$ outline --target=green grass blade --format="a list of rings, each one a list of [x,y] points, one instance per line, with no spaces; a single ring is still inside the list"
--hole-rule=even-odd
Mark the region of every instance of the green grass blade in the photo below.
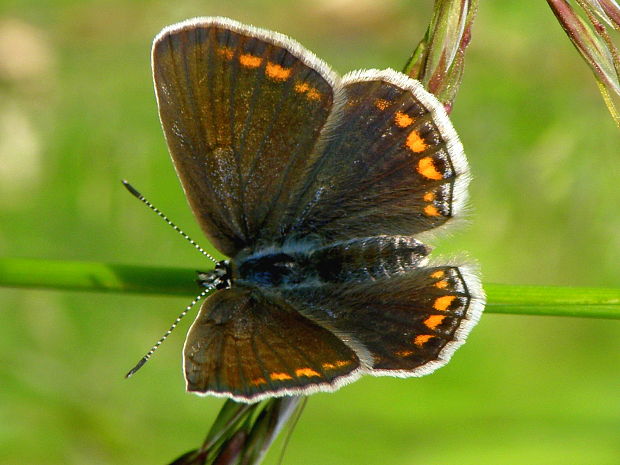
[[[0,286],[11,287],[54,289],[105,292],[195,296],[200,290],[195,281],[196,276],[194,270],[182,268],[172,268],[84,262],[15,258],[0,258]],[[486,313],[518,314],[620,319],[620,289],[610,288],[563,287],[555,286],[529,286],[501,284],[485,284],[488,300]]]
[[[111,264],[92,262],[15,258],[0,258],[0,286],[55,289],[106,292],[153,294],[178,295],[190,295],[194,296],[200,292],[199,288],[196,283],[196,272],[189,269]]]
[[[489,298],[485,312],[494,313],[565,316],[620,319],[620,289],[608,288],[567,287],[553,286],[528,286],[497,284],[485,284],[485,289]]]

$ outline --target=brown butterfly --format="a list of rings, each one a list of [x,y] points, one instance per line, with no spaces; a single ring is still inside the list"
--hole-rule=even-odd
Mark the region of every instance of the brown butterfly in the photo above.
[[[266,397],[332,391],[364,374],[406,377],[426,375],[446,363],[480,317],[486,300],[477,273],[469,266],[427,262],[431,248],[419,240],[426,234],[443,229],[464,211],[470,174],[462,146],[440,102],[414,80],[394,70],[360,70],[339,77],[322,61],[289,37],[222,18],[195,18],[166,28],[153,41],[152,63],[160,117],[172,158],[193,212],[208,239],[231,259],[218,263],[214,271],[200,274],[203,286],[217,289],[207,298],[189,332],[184,349],[184,367],[188,390],[252,403]]]

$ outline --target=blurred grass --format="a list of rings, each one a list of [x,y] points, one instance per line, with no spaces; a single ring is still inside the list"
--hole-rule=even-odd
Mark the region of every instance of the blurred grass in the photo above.
[[[400,69],[426,28],[431,2],[350,0],[292,1],[48,1],[0,0],[0,255],[204,268],[202,257],[125,193],[118,181],[125,177],[197,240],[202,236],[189,211],[170,162],[159,125],[150,76],[149,43],[162,26],[193,16],[220,14],[292,35],[342,73],[355,68],[391,66]],[[471,225],[437,243],[437,253],[449,254],[467,250],[478,260],[488,283],[618,287],[620,262],[619,170],[618,132],[600,99],[595,83],[543,1],[525,0],[518,2],[483,2],[474,28],[462,86],[451,115],[467,150],[473,172]],[[620,464],[620,370],[620,324],[615,321],[488,315],[448,366],[427,378],[405,380],[370,377],[334,393],[312,396],[284,460],[291,464],[370,464],[383,462],[409,464]],[[184,394],[180,363],[183,329],[176,332],[148,366],[128,382],[121,378],[187,303],[187,298],[101,295],[0,289],[0,464],[161,464],[200,444],[222,401]]]

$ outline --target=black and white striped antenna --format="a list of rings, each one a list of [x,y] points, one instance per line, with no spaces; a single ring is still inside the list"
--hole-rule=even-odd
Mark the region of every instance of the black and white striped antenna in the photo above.
[[[139,370],[150,358],[159,347],[167,338],[177,326],[184,316],[208,293],[216,287],[208,287],[201,292],[183,311],[176,319],[171,326],[166,332],[152,347],[142,358],[125,376],[125,378],[129,378]]]
[[[142,358],[124,377],[129,378],[137,372],[150,358],[177,326],[182,319],[197,303],[211,291],[215,289],[215,286],[208,286],[182,311],[167,331],[152,347]],[[218,264],[218,261],[171,221],[167,216],[152,204],[136,189],[126,180],[122,180],[123,185],[133,196],[137,198],[160,217],[192,245],[196,249],[211,261]]]
[[[141,201],[150,209],[154,212],[191,244],[195,248],[214,263],[219,263],[216,259],[206,251],[175,224],[162,212],[152,204],[136,189],[126,180],[122,180],[122,182],[125,187],[130,193]]]

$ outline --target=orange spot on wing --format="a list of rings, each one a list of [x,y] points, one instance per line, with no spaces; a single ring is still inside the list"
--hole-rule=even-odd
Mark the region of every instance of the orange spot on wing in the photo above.
[[[414,340],[414,344],[419,347],[421,347],[429,340],[435,336],[432,335],[417,335]]]
[[[292,68],[285,68],[277,64],[268,61],[265,71],[267,76],[277,81],[283,81],[287,80],[290,76],[292,72]]]
[[[263,58],[259,57],[249,54],[244,54],[239,56],[239,60],[240,64],[246,67],[251,68],[256,68],[260,66],[262,62]]]
[[[295,91],[299,93],[304,93],[309,100],[317,100],[321,98],[321,94],[317,89],[312,87],[305,82],[299,82],[294,87]]]
[[[447,286],[448,288],[448,283],[446,280],[442,280],[435,283],[434,286],[440,289],[445,289]]]
[[[429,329],[434,330],[435,330],[437,326],[441,325],[443,321],[446,317],[445,315],[430,315],[424,322],[424,323]]]
[[[418,131],[414,130],[409,133],[409,134],[406,140],[406,146],[415,153],[419,153],[424,151],[428,146],[420,135]],[[430,158],[429,156],[425,158]]]
[[[388,108],[390,104],[391,103],[387,100],[383,99],[379,99],[375,100],[375,107],[382,111]]]
[[[253,379],[251,382],[251,384],[257,386],[262,384],[266,384],[268,382],[264,379],[266,378],[258,377],[260,378]]]
[[[395,353],[397,356],[402,357],[407,357],[413,354],[414,352],[410,350],[402,350],[404,351],[399,351]]]
[[[395,121],[396,125],[402,128],[405,128],[409,126],[414,123],[414,118],[403,112],[398,111],[395,115]]]
[[[295,91],[299,93],[303,93],[307,92],[310,88],[310,87],[307,83],[303,82],[302,82],[295,84]]]
[[[230,60],[233,58],[234,54],[234,50],[228,47],[222,47],[218,49],[217,48],[217,53],[227,59]]]
[[[320,374],[314,370],[310,368],[302,368],[296,370],[295,373],[298,376],[312,377],[316,377],[320,376]]]
[[[321,96],[320,92],[313,88],[311,88],[306,94],[307,98],[311,100],[319,100]]]
[[[292,377],[286,373],[280,372],[274,372],[269,375],[272,380],[283,381],[292,379]]]
[[[427,202],[431,202],[435,200],[436,197],[434,192],[428,192],[424,194],[423,199],[423,200]]]
[[[342,360],[340,361],[335,361],[334,363],[326,362],[321,365],[325,369],[333,370],[334,369],[343,367],[351,364],[351,362]]]
[[[452,303],[456,298],[456,296],[450,295],[446,296],[443,296],[436,299],[433,305],[433,308],[439,311],[444,311],[448,309]]]
[[[442,270],[438,270],[434,272],[429,276],[433,278],[438,279],[442,278],[445,274],[446,273]]]
[[[436,217],[441,215],[439,211],[435,206],[431,205],[427,205],[426,207],[425,205],[424,211],[425,215],[430,216]]]
[[[435,180],[439,180],[444,179],[442,175],[436,168],[432,157],[423,157],[418,161],[417,170],[421,175],[429,179]]]

